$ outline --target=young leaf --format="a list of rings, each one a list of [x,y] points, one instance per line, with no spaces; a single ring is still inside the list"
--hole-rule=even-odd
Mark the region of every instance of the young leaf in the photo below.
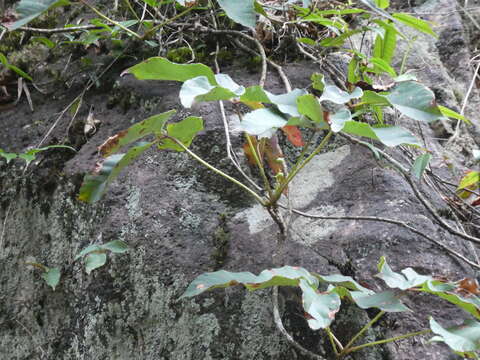
[[[254,0],[244,0],[240,1],[224,0],[218,0],[218,3],[225,12],[229,18],[238,23],[242,25],[247,27],[254,28],[256,24],[256,15],[254,3]]]
[[[312,87],[316,90],[323,91],[326,85],[325,83],[324,76],[324,75],[319,73],[315,73],[311,75]]]
[[[177,123],[169,124],[167,126],[167,134],[172,137],[180,141],[185,147],[189,147],[191,143],[197,134],[199,132],[203,130],[203,122],[202,118],[191,116],[193,117],[188,117]],[[169,149],[174,150],[179,152],[183,152],[185,150],[171,139],[164,139],[158,147],[160,149]]]
[[[413,81],[406,81],[397,84],[389,95],[382,95],[399,111],[403,114],[413,119],[420,121],[432,122],[443,117],[443,115],[436,103],[434,93],[429,89],[420,83]]]
[[[74,259],[75,261],[81,258],[82,258],[89,253],[102,250],[101,245],[95,244],[87,246],[85,249],[83,249],[79,254],[78,253]]]
[[[260,137],[260,138],[265,137],[270,138],[274,134],[277,129],[285,126],[288,122],[280,115],[279,115],[270,109],[258,109],[246,114],[243,119],[240,125],[240,129],[244,131],[250,135],[256,135]]]
[[[397,20],[417,30],[426,34],[428,34],[436,38],[438,38],[438,36],[432,29],[430,25],[428,22],[410,15],[405,13],[395,13],[391,15]]]
[[[376,38],[373,51],[375,58],[379,58],[383,60],[388,64],[392,63],[393,55],[394,57],[397,41],[397,31],[393,25],[383,21],[377,20],[376,22],[382,27],[384,31],[383,36],[379,34]]]
[[[107,259],[107,255],[104,253],[89,253],[85,258],[85,269],[88,275],[89,274],[94,270],[104,265],[105,265]]]
[[[0,149],[0,157],[2,157],[6,159],[7,164],[12,160],[18,157],[16,153],[8,153]]]
[[[55,7],[68,5],[71,3],[66,0],[21,0],[15,9],[15,11],[19,16],[19,20],[12,23],[2,23],[9,31],[13,31],[26,24],[32,20],[39,16],[44,12],[50,9]]]
[[[123,241],[119,240],[116,240],[109,242],[100,246],[103,250],[104,249],[111,251],[113,253],[123,253],[127,251],[128,251],[128,247],[126,243]]]
[[[167,112],[155,115],[133,125],[129,128],[120,132],[106,140],[98,149],[101,155],[105,157],[114,153],[122,147],[131,143],[149,134],[161,133],[164,128],[165,124],[176,112],[175,109]]]
[[[381,70],[381,72],[384,72],[388,74],[394,78],[398,76],[395,70],[391,67],[387,61],[381,58],[371,58],[370,57],[369,62],[374,65],[375,70]]]
[[[79,193],[78,199],[85,202],[92,203],[98,201],[103,195],[107,189],[108,185],[119,175],[121,171],[138,157],[152,146],[155,142],[142,142],[133,147],[125,154],[116,154],[106,158],[103,164],[99,164],[93,172],[92,174],[87,174],[85,177]]]
[[[382,9],[377,6],[376,1],[378,0],[375,0],[375,2],[371,0],[359,0],[373,11],[379,15],[389,19],[393,21],[394,20],[395,20],[389,13]]]
[[[58,268],[47,268],[47,270],[40,276],[44,279],[48,286],[53,287],[51,288],[55,291],[56,286],[59,284],[61,276],[60,269]]]
[[[438,107],[443,115],[446,117],[452,118],[463,121],[470,125],[471,125],[471,121],[466,118],[462,115],[446,107],[438,105]]]
[[[430,341],[439,341],[444,342],[453,350],[460,353],[465,353],[480,351],[480,323],[474,320],[467,320],[461,325],[451,327],[447,329],[444,328],[431,317],[430,320],[430,327],[433,333],[438,334]],[[476,358],[472,357],[468,356],[468,358]]]
[[[350,290],[356,291],[363,292],[367,294],[374,294],[373,291],[362,286],[357,282],[353,278],[339,274],[327,275],[322,275],[314,274],[321,282],[325,282],[330,284],[334,284],[336,286],[340,286]]]
[[[430,161],[432,157],[433,156],[429,153],[424,153],[426,154],[423,154],[418,157],[417,158],[412,166],[411,171],[412,175],[416,177],[419,181],[422,177],[424,172]]]
[[[379,293],[373,294],[367,294],[363,292],[352,291],[351,294],[352,298],[359,307],[363,309],[373,308],[377,308],[387,312],[398,312],[411,311],[405,305],[401,303],[397,295],[392,291],[387,291]]]
[[[183,82],[199,76],[206,76],[212,85],[217,85],[213,71],[208,66],[201,64],[177,64],[169,61],[168,59],[160,57],[153,57],[131,67],[123,72],[122,75],[129,73],[133,74],[138,80],[167,80]]]
[[[287,135],[288,140],[295,146],[300,147],[304,146],[304,144],[301,133],[297,126],[287,125],[281,128],[283,132]]]

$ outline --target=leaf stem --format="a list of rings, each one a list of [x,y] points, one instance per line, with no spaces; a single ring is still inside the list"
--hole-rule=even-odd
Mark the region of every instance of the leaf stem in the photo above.
[[[349,348],[344,351],[340,356],[344,356],[352,352],[357,351],[364,348],[372,346],[379,345],[404,339],[407,338],[430,333],[433,330],[429,329],[424,330],[410,333],[398,336],[383,340],[376,341]]]
[[[315,156],[323,149],[328,142],[330,138],[333,134],[333,130],[330,130],[321,142],[309,156],[298,166],[291,172],[290,172],[288,176],[282,184],[276,190],[271,200],[272,205],[277,202],[284,190],[295,176],[297,175],[299,171],[303,169],[313,158]]]
[[[257,151],[258,147],[254,145],[252,141],[251,136],[246,133],[245,133],[249,147],[252,153],[255,160],[257,166],[260,172],[262,178],[264,182],[265,189],[266,189],[269,195],[269,198],[272,198],[273,193],[269,182],[267,177],[266,176],[264,167],[259,157],[259,152]],[[260,141],[264,143],[264,139],[260,140]],[[258,145],[258,141],[257,144]]]
[[[357,340],[374,324],[385,314],[385,311],[380,311],[377,315],[360,330],[347,344],[345,347],[345,350],[341,353],[348,351],[348,349],[352,347],[352,346],[355,342]]]
[[[335,337],[333,333],[329,327],[328,326],[325,330],[328,336],[335,354],[335,355],[339,356],[339,352],[337,348],[337,344],[341,352],[344,349],[340,341]]]
[[[192,157],[197,161],[209,169],[240,187],[244,190],[251,194],[262,206],[266,206],[266,203],[264,199],[254,191],[245,185],[241,182],[232,177],[218,169],[201,158],[193,152],[186,147],[182,142],[175,138],[170,136],[164,136],[173,141],[178,145]]]
[[[158,29],[166,25],[187,14],[193,10],[197,8],[193,6],[189,7],[183,11],[176,15],[155,26],[149,30],[144,33],[140,38],[142,40],[146,39],[150,34],[154,32]]]

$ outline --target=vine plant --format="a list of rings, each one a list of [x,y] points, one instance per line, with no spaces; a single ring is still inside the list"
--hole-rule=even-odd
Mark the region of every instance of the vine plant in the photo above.
[[[176,64],[162,57],[150,58],[124,71],[142,80],[166,80],[182,82],[179,98],[184,107],[189,108],[195,103],[210,101],[232,102],[246,139],[245,152],[251,164],[257,168],[262,182],[261,187],[234,162],[245,180],[237,179],[204,160],[189,148],[196,135],[204,129],[201,117],[190,116],[175,123],[168,123],[175,110],[152,116],[109,138],[98,149],[104,159],[92,173],[86,175],[78,199],[89,203],[98,201],[122,170],[150,148],[184,152],[204,166],[243,189],[268,211],[279,230],[277,251],[272,256],[277,267],[262,271],[258,276],[248,272],[236,273],[222,270],[200,275],[189,285],[182,298],[195,296],[213,288],[241,285],[252,291],[273,286],[274,317],[277,327],[297,349],[315,359],[324,359],[302,347],[285,330],[278,309],[278,286],[297,286],[302,294],[302,304],[308,324],[314,330],[323,329],[331,342],[333,351],[339,359],[360,349],[433,332],[432,341],[442,341],[460,356],[477,359],[480,348],[480,290],[473,278],[454,282],[418,274],[410,267],[396,274],[382,257],[377,274],[390,289],[379,293],[363,287],[350,277],[341,275],[320,275],[299,267],[285,266],[282,252],[284,243],[288,240],[288,229],[283,218],[282,208],[288,208],[288,189],[293,179],[316,155],[323,151],[334,135],[339,135],[369,148],[375,155],[388,161],[409,180],[412,174],[421,179],[430,158],[428,151],[414,135],[402,127],[389,125],[384,111],[387,107],[415,121],[431,122],[447,117],[467,121],[463,116],[436,103],[433,92],[404,71],[404,60],[399,73],[391,66],[398,36],[409,40],[395,25],[401,23],[435,37],[429,23],[406,14],[388,14],[389,0],[360,0],[369,10],[347,6],[339,9],[319,10],[309,0],[303,0],[303,7],[294,7],[299,14],[294,23],[313,23],[322,25],[335,35],[319,41],[306,37],[298,37],[299,50],[311,57],[305,46],[340,47],[355,34],[370,32],[377,33],[371,53],[365,54],[359,49],[344,49],[351,57],[345,82],[340,81],[330,74],[312,74],[312,94],[303,89],[290,89],[287,81],[287,93],[273,94],[263,88],[265,71],[259,85],[247,87],[237,84],[228,74],[216,73],[203,64]],[[387,312],[410,311],[401,301],[403,294],[419,292],[435,295],[461,308],[477,320],[468,320],[461,325],[445,329],[431,317],[429,329],[369,343],[357,344],[363,334]],[[380,311],[346,345],[340,342],[330,328],[342,301],[354,303],[362,309],[375,308]],[[255,27],[255,14],[259,13],[270,20],[274,20],[258,1],[217,1],[231,19],[247,27]],[[106,262],[106,252],[124,252],[126,244],[120,242],[88,247],[76,258],[86,258],[87,273]],[[380,148],[401,145],[412,146],[423,152],[417,159],[411,169],[406,169]],[[299,156],[289,165],[285,159],[277,136],[279,128],[285,133],[292,144],[302,148]],[[154,26],[142,36],[98,12],[84,0],[79,0],[104,20],[114,24],[132,36],[147,40],[146,34],[154,32]],[[344,16],[363,13],[369,24],[358,29],[350,29]],[[65,5],[65,1],[42,1],[42,9],[27,13],[34,17],[54,6]],[[454,255],[474,266],[480,266],[436,242]],[[467,179],[459,186],[460,191],[476,185]],[[390,79],[387,86],[378,86],[375,81],[381,77]],[[19,20],[9,26],[17,29],[29,21]],[[55,274],[55,279],[46,281],[53,287],[59,282],[60,274]],[[182,5],[192,8],[197,1],[178,1]],[[18,156],[0,151],[0,156],[8,159]],[[48,274],[50,269],[40,264],[33,264]],[[213,33],[235,33],[228,30],[207,30]],[[313,135],[304,141],[304,127]],[[23,9],[27,9],[32,1],[22,0]],[[479,243],[479,239],[465,235],[464,239]],[[265,64],[267,60],[260,44],[259,50]],[[229,126],[225,120],[226,136],[230,137]],[[368,144],[356,137],[370,139]],[[473,172],[472,178],[478,179],[478,172]],[[448,224],[439,223],[450,231]],[[399,223],[413,231],[407,224]],[[372,14],[381,16],[373,19]],[[244,37],[255,40],[242,33]]]

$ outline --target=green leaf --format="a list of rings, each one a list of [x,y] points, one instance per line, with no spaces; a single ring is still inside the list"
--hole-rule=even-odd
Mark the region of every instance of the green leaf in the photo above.
[[[124,252],[128,251],[128,247],[126,243],[123,241],[119,240],[116,240],[109,242],[100,246],[103,250],[104,249],[111,251],[113,253],[126,253]]]
[[[271,103],[271,102],[264,89],[257,85],[255,86],[247,87],[244,94],[240,96],[240,101],[243,102],[252,102],[267,103]]]
[[[333,102],[337,104],[344,104],[354,99],[359,98],[363,96],[363,92],[361,88],[356,87],[351,94],[344,91],[334,85],[328,85],[324,87],[324,91],[321,96],[319,100],[322,101],[327,100]]]
[[[89,253],[85,258],[85,269],[88,275],[89,274],[94,270],[104,265],[105,265],[107,259],[107,255],[104,253]]]
[[[142,142],[133,147],[125,154],[116,154],[106,158],[103,164],[98,165],[92,174],[87,174],[85,177],[79,193],[78,199],[85,202],[92,203],[98,201],[103,195],[107,189],[108,185],[119,175],[121,171],[138,157],[152,146],[154,142]]]
[[[429,281],[422,285],[421,290],[428,293],[438,296],[461,308],[469,313],[478,319],[480,319],[480,298],[474,295],[464,297],[459,294],[454,292],[457,288],[457,285],[453,284],[445,283],[437,281]]]
[[[183,106],[189,108],[196,102],[208,101],[227,100],[241,96],[245,92],[245,88],[235,83],[228,75],[218,74],[215,77],[220,86],[212,86],[206,76],[202,76],[185,81],[182,86],[179,97]]]
[[[360,0],[361,2],[367,6],[373,11],[379,15],[389,19],[391,20],[395,20],[394,19],[389,13],[377,6],[376,1],[378,0],[375,0],[375,2],[371,0]]]
[[[326,125],[323,116],[323,110],[318,100],[315,96],[309,94],[301,96],[296,99],[299,113],[306,116],[316,123],[322,125]]]
[[[432,122],[443,117],[443,115],[436,103],[434,93],[429,89],[420,83],[413,81],[399,82],[388,95],[382,95],[399,111],[403,114],[413,119],[420,121]]]
[[[316,90],[323,91],[325,87],[326,83],[325,85],[324,75],[319,73],[315,73],[311,75],[312,87]]]
[[[464,189],[468,187],[472,187],[473,186],[478,187],[480,183],[480,172],[476,171],[469,171],[468,174],[463,177],[456,191]]]
[[[386,73],[395,78],[397,75],[396,71],[390,66],[388,62],[381,58],[371,58],[370,57],[369,62],[375,66],[374,69],[378,71],[379,70]]]
[[[395,126],[375,128],[366,123],[362,123],[357,121],[345,121],[343,124],[334,117],[332,119],[332,130],[335,123],[335,130],[341,129],[343,132],[354,135],[363,136],[372,139],[381,141],[385,145],[391,147],[397,146],[402,144],[420,146],[420,142],[411,134],[403,128]],[[344,121],[341,118],[340,121]]]
[[[168,135],[180,141],[185,147],[189,147],[191,143],[197,134],[199,132],[203,130],[203,121],[201,117],[188,117],[177,123],[169,124],[167,126],[167,131]],[[179,152],[183,152],[184,150],[180,145],[176,144],[173,140],[169,139],[164,139],[158,147],[160,149],[169,149],[174,150]]]
[[[58,285],[61,277],[60,269],[58,268],[47,268],[47,271],[40,276],[44,279],[48,286],[53,287],[51,288],[55,291],[56,286]]]
[[[56,45],[54,42],[49,39],[45,37],[32,37],[30,41],[40,43],[46,46],[50,49],[53,49]]]
[[[290,92],[285,94],[277,95],[272,94],[266,91],[266,93],[271,102],[276,105],[279,110],[283,113],[292,116],[300,116],[297,106],[297,98],[307,94],[306,90],[300,89],[295,89]]]
[[[416,287],[422,285],[428,281],[433,280],[432,276],[425,276],[417,274],[412,268],[408,268],[401,270],[401,274],[395,272],[391,270],[384,257],[382,257],[378,266],[380,273],[374,276],[381,278],[390,288],[398,288],[401,290],[405,290]]]
[[[102,250],[101,245],[95,244],[87,246],[85,249],[84,249],[78,254],[77,255],[74,260],[76,261],[77,260],[81,258],[82,258],[89,253],[96,251],[97,252]]]
[[[422,177],[424,172],[430,161],[432,157],[433,156],[429,153],[425,153],[417,157],[417,158],[412,166],[411,170],[411,174],[417,178],[419,181]]]
[[[250,135],[255,135],[261,137],[259,138],[265,137],[270,138],[274,134],[277,129],[282,127],[286,125],[287,121],[283,117],[272,110],[263,108],[255,110],[246,114],[240,124],[240,129],[246,132]]]
[[[302,302],[304,310],[309,315],[307,321],[311,329],[315,330],[327,328],[331,324],[335,317],[335,314],[339,311],[341,303],[340,297],[336,292],[326,293],[319,293],[316,285],[312,286],[305,279],[300,279],[299,285],[302,291]]]
[[[224,288],[241,284],[252,291],[273,286],[298,286],[301,279],[305,279],[309,285],[318,286],[318,279],[303,268],[298,267],[284,266],[285,267],[265,270],[261,272],[258,276],[248,272],[230,272],[223,270],[202,274],[192,281],[180,299],[187,297],[192,297],[200,294],[208,290],[216,288]]]
[[[1,149],[0,150],[0,157],[2,157],[6,159],[7,164],[12,160],[18,157],[16,153],[8,153]]]
[[[438,334],[430,341],[439,341],[444,342],[454,351],[462,353],[474,352],[480,350],[480,323],[474,320],[467,320],[461,325],[451,327],[447,329],[444,328],[431,317],[430,318],[430,327],[433,333]]]
[[[390,1],[388,0],[373,0],[375,1],[375,5],[381,9],[385,9],[390,6]]]
[[[390,102],[383,96],[373,91],[367,90],[366,90],[361,100],[363,102],[370,105],[385,106],[391,106]]]
[[[330,284],[334,284],[336,286],[340,286],[350,290],[358,291],[363,292],[367,294],[374,294],[373,291],[362,286],[357,282],[353,278],[339,274],[327,275],[322,275],[314,274],[321,282],[325,282]]]
[[[394,26],[386,22],[379,20],[375,21],[382,27],[383,31],[383,36],[379,35],[376,36],[373,52],[375,58],[379,58],[383,60],[388,64],[392,63],[393,55],[394,57],[397,41],[397,31]]]
[[[155,115],[133,125],[126,130],[124,130],[109,138],[99,147],[100,154],[105,157],[117,152],[120,148],[151,134],[158,134],[162,132],[166,123],[176,112],[175,110],[170,110],[170,111]]]
[[[438,107],[443,115],[446,117],[452,118],[463,121],[470,125],[472,124],[470,120],[469,120],[462,115],[446,107],[438,105]]]
[[[438,38],[438,36],[433,30],[431,27],[429,22],[423,20],[410,15],[405,13],[395,13],[391,15],[397,20],[419,31],[432,36],[436,38]]]
[[[349,110],[345,108],[338,111],[330,116],[331,128],[332,131],[337,133],[341,131],[344,127],[346,123],[347,122],[352,120],[352,116]]]
[[[378,308],[384,311],[389,312],[399,312],[410,311],[406,306],[401,303],[396,294],[392,291],[387,291],[379,293],[373,294],[368,294],[361,292],[352,291],[351,294],[352,298],[359,307],[363,309],[374,308]]]
[[[18,14],[19,19],[13,23],[4,23],[8,30],[11,31],[15,30],[29,22],[39,16],[46,11],[55,7],[68,5],[71,3],[66,0],[21,0],[15,9],[16,14]]]
[[[77,151],[73,148],[69,146],[63,145],[51,145],[42,148],[38,148],[29,150],[27,152],[20,154],[18,154],[18,157],[21,158],[26,161],[27,165],[30,164],[31,161],[35,160],[36,156],[37,153],[45,151],[54,148],[63,148],[71,150],[75,152]]]
[[[201,64],[178,64],[171,62],[167,59],[162,57],[152,57],[124,71],[122,74],[129,73],[133,74],[138,80],[167,80],[184,82],[190,79],[200,76],[206,76],[212,85],[217,85],[213,71],[208,66]]]
[[[224,0],[218,0],[218,3],[225,12],[228,17],[234,21],[242,25],[247,27],[254,28],[256,24],[256,15],[254,3],[254,0],[244,0],[240,1]]]

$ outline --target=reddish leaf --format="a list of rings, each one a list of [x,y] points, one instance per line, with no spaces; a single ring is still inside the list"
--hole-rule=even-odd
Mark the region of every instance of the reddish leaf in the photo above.
[[[282,128],[283,132],[287,135],[288,140],[295,146],[300,147],[304,146],[304,144],[301,133],[297,126],[287,125]]]
[[[480,197],[478,198],[474,201],[473,201],[471,205],[474,206],[479,206],[480,204]]]

